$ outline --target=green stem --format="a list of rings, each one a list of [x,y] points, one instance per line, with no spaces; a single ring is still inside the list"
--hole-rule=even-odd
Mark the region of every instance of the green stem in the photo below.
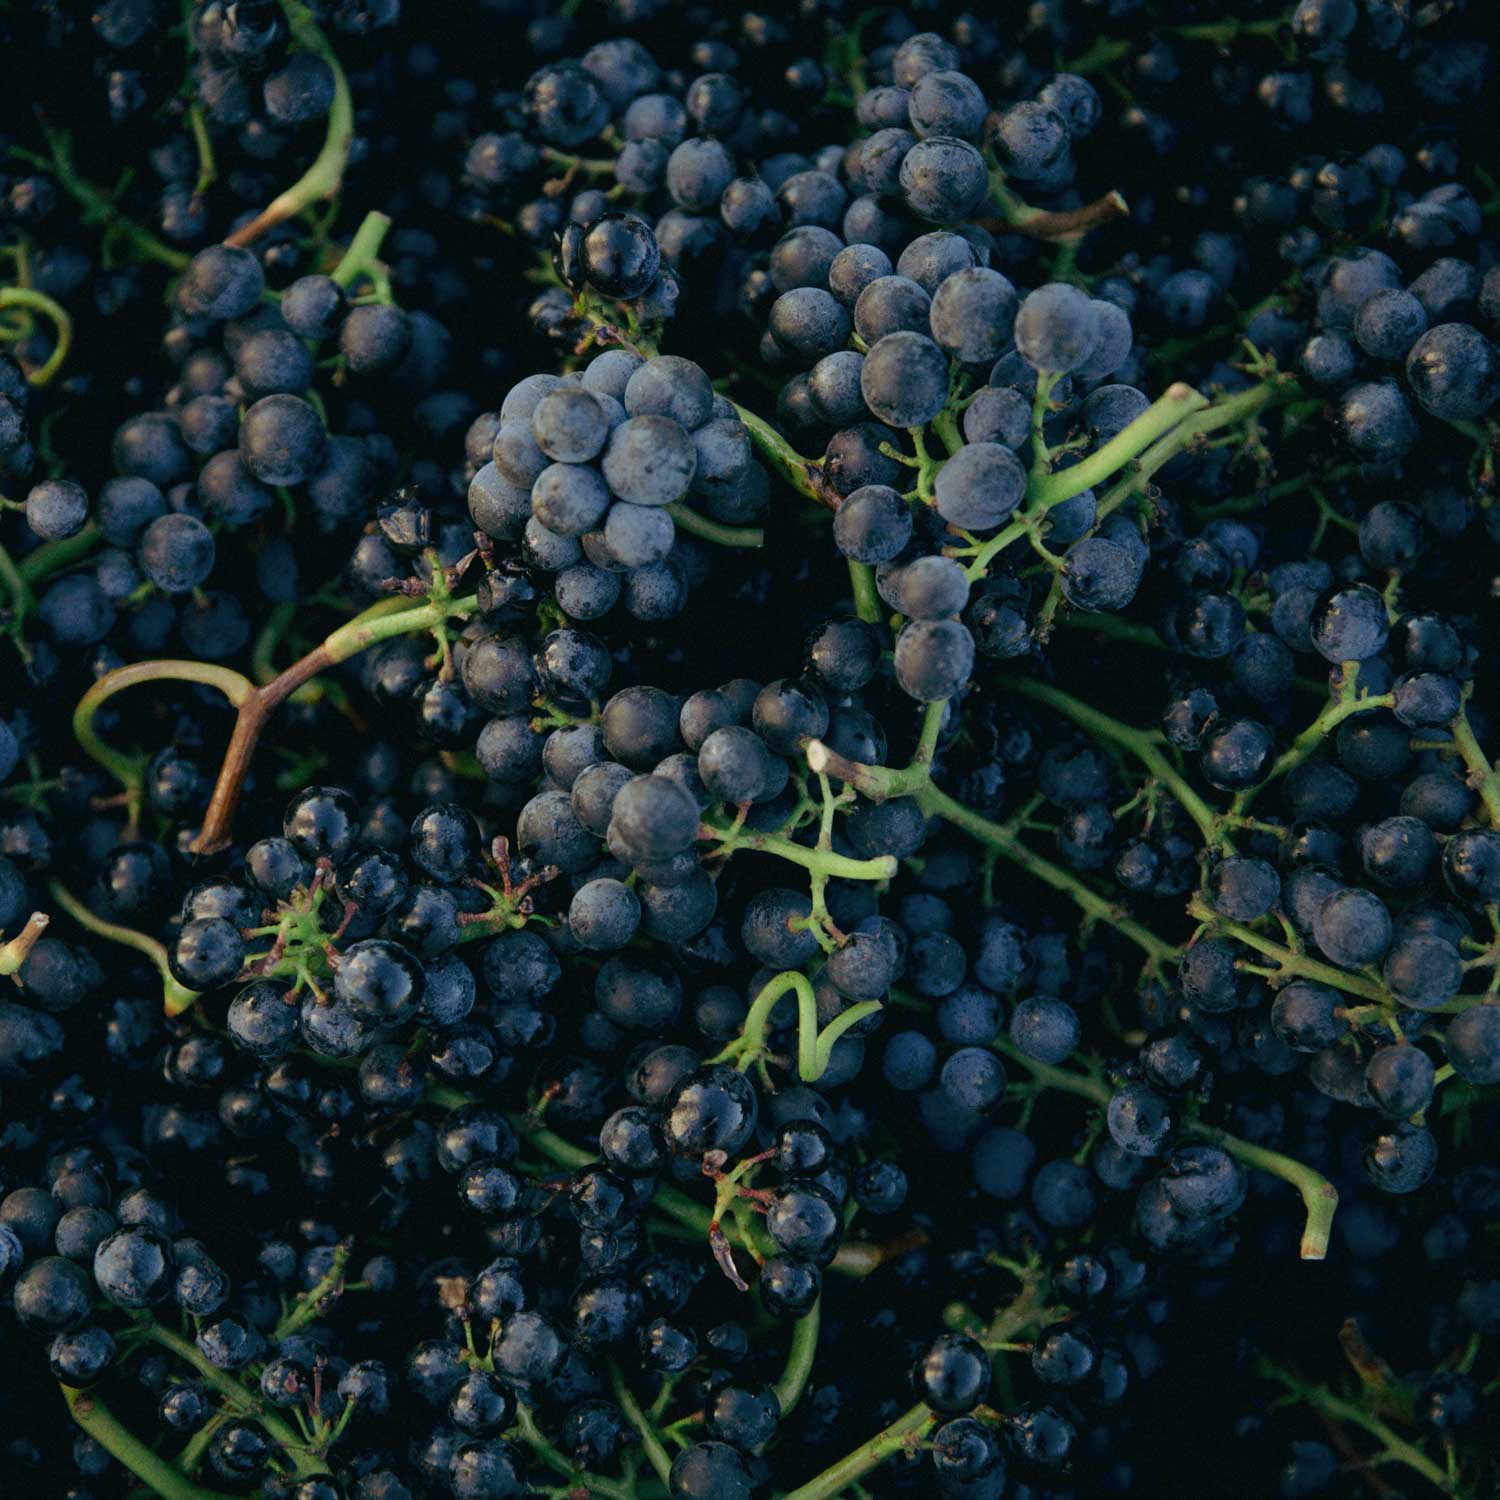
[[[549,1468],[568,1481],[570,1492],[582,1492],[589,1496],[599,1496],[606,1500],[635,1500],[634,1487],[628,1483],[610,1480],[580,1469],[549,1441],[537,1425],[530,1409],[525,1403],[518,1403],[516,1425],[520,1438]]]
[[[617,1363],[612,1360],[609,1367],[611,1387],[616,1400],[640,1436],[642,1447],[652,1467],[664,1484],[670,1484],[671,1460],[654,1428],[629,1388]]]
[[[347,290],[362,276],[368,276],[376,285],[378,292],[383,285],[387,293],[383,300],[389,301],[389,282],[387,270],[378,259],[378,253],[392,222],[388,215],[375,211],[367,213],[338,263],[329,274],[331,279]]]
[[[1111,926],[1143,950],[1157,968],[1180,957],[1180,950],[1143,926],[1075,876],[1023,845],[1014,826],[997,824],[978,815],[934,785],[928,767],[917,763],[900,770],[853,763],[815,740],[807,748],[808,761],[814,771],[835,774],[877,802],[899,795],[911,795],[924,813],[944,819],[1074,901],[1087,916]]]
[[[187,267],[191,258],[187,253],[173,249],[133,221],[116,210],[110,197],[78,174],[72,165],[71,140],[62,130],[47,129],[45,133],[51,159],[12,147],[13,153],[32,164],[51,170],[65,191],[81,205],[85,222],[102,224],[125,240],[139,255],[179,272]]]
[[[441,578],[434,578],[434,592],[439,595],[427,604],[412,607],[409,599],[382,600],[330,634],[323,642],[262,687],[255,687],[242,678],[248,689],[236,706],[239,711],[199,833],[190,847],[193,854],[215,854],[229,843],[233,819],[255,749],[268,720],[282,702],[306,682],[373,645],[399,635],[434,628],[451,618],[467,616],[477,608],[477,598],[452,599]]]
[[[1393,694],[1359,696],[1358,690],[1358,662],[1345,662],[1343,666],[1343,683],[1339,697],[1329,702],[1312,723],[1296,737],[1289,748],[1278,757],[1262,780],[1254,787],[1237,794],[1231,805],[1232,816],[1243,816],[1249,809],[1259,792],[1297,767],[1317,750],[1332,731],[1347,719],[1357,714],[1394,706]]]
[[[1251,416],[1273,401],[1289,401],[1300,393],[1296,382],[1286,375],[1262,382],[1236,395],[1222,399],[1186,418],[1142,453],[1127,474],[1102,497],[1096,512],[1097,520],[1101,521],[1147,485],[1154,474],[1201,436]]]
[[[1083,76],[1106,69],[1115,63],[1130,55],[1134,45],[1130,40],[1122,38],[1111,39],[1096,35],[1087,51],[1066,63],[1066,71]]]
[[[1136,473],[1123,483],[1128,494],[1141,481],[1145,462],[1175,430],[1185,426],[1191,415],[1208,405],[1205,397],[1188,385],[1176,383],[1144,413],[1101,448],[1075,467],[1049,473],[1048,455],[1040,435],[1048,388],[1039,381],[1034,410],[1034,467],[1028,482],[1025,513],[1009,522],[977,550],[965,571],[971,582],[984,576],[995,557],[1024,536],[1039,540],[1039,527],[1048,511],[1105,478],[1143,452],[1146,456],[1136,462]],[[1172,453],[1166,453],[1155,465],[1165,463]],[[1099,519],[1107,513],[1101,505]]]
[[[880,1432],[806,1483],[787,1493],[781,1500],[833,1500],[863,1477],[902,1450],[913,1451],[939,1421],[937,1414],[924,1404],[918,1403]]]
[[[719,847],[714,853],[729,854],[742,849],[771,854],[830,878],[875,881],[887,880],[895,876],[899,867],[894,857],[887,855],[866,859],[857,859],[828,850],[810,849],[780,836],[716,827],[705,819],[700,826],[700,839],[717,841]]]
[[[743,1071],[766,1054],[766,1034],[771,1016],[779,1000],[791,989],[796,992],[798,1011],[798,1072],[802,1082],[813,1083],[826,1071],[834,1043],[857,1023],[882,1008],[879,1002],[867,1001],[850,1006],[819,1032],[815,996],[810,981],[799,971],[787,969],[768,982],[756,997],[743,1025],[741,1037],[710,1060],[714,1062],[732,1062]]]
[[[277,1343],[295,1333],[322,1313],[324,1300],[342,1291],[345,1270],[353,1247],[346,1241],[336,1247],[329,1268],[313,1287],[299,1295],[292,1310],[278,1323],[271,1336],[271,1342]]]
[[[665,507],[680,530],[721,546],[752,549],[764,546],[764,531],[757,527],[737,527],[719,523],[695,510],[684,502],[675,502]]]
[[[1124,749],[1135,755],[1172,794],[1198,827],[1206,843],[1212,846],[1223,840],[1222,818],[1190,785],[1161,750],[1156,733],[1127,725],[1060,690],[1032,679],[1007,677],[1001,680],[1005,690],[1047,705],[1068,718],[1095,737]]]
[[[914,794],[923,812],[943,818],[1075,902],[1087,916],[1113,927],[1142,950],[1157,967],[1177,960],[1181,951],[1127,915],[1120,907],[1105,899],[1071,873],[1028,848],[1011,828],[984,819],[931,784]]]
[[[59,1388],[73,1421],[162,1500],[234,1500],[226,1494],[201,1488],[131,1433],[98,1396],[91,1392],[60,1384]]]
[[[199,170],[193,193],[194,199],[200,199],[218,177],[212,141],[207,126],[205,113],[200,103],[195,101],[189,106],[187,114],[199,161]]]
[[[37,387],[45,386],[53,379],[65,361],[71,348],[73,333],[72,320],[64,308],[51,297],[29,288],[0,288],[0,309],[15,307],[42,314],[53,324],[56,334],[54,349],[44,364],[26,374],[29,383]]]
[[[1245,21],[1235,18],[1223,21],[1179,25],[1169,28],[1172,34],[1182,39],[1210,43],[1224,47],[1241,37],[1274,37],[1287,22],[1280,16],[1255,21]]]
[[[1028,511],[1033,506],[1047,508],[1101,483],[1164,436],[1194,413],[1208,406],[1207,398],[1190,386],[1178,381],[1136,419],[1097,450],[1072,467],[1038,477],[1028,487]]]
[[[1242,924],[1222,919],[1213,909],[1195,897],[1189,904],[1188,911],[1191,916],[1275,961],[1279,970],[1278,979],[1294,977],[1306,978],[1360,997],[1394,1013],[1396,1002],[1384,985],[1365,976],[1357,975],[1289,948]]]
[[[1337,1396],[1323,1386],[1307,1386],[1267,1361],[1262,1361],[1261,1370],[1283,1384],[1299,1398],[1331,1418],[1354,1424],[1380,1441],[1385,1457],[1411,1469],[1445,1494],[1454,1493],[1454,1487],[1448,1474],[1414,1445],[1406,1441],[1387,1424],[1353,1402]]]
[[[570,173],[580,173],[586,176],[606,176],[613,175],[616,163],[614,158],[586,158],[558,150],[554,148],[547,147],[542,150],[542,159],[551,165],[559,167]]]
[[[1093,633],[1148,649],[1162,651],[1170,649],[1157,632],[1150,626],[1141,622],[1127,620],[1115,615],[1074,612],[1063,621],[1069,628]]]
[[[737,403],[731,403],[757,449],[774,470],[795,490],[804,497],[825,505],[830,502],[823,482],[821,464],[797,453],[779,431],[753,412]]]
[[[1461,709],[1451,726],[1455,746],[1470,774],[1471,782],[1477,789],[1492,827],[1500,828],[1500,765],[1492,764],[1474,734],[1468,720],[1466,711]]]
[[[464,618],[478,610],[477,598],[443,600],[413,607],[410,600],[383,600],[331,633],[322,644],[330,665],[342,663],[372,646],[400,635],[428,629],[451,618]]]
[[[800,1400],[810,1378],[818,1346],[821,1328],[821,1297],[808,1312],[795,1322],[786,1363],[781,1375],[772,1387],[778,1399],[782,1420],[788,1417]]]
[[[274,663],[275,649],[297,616],[298,605],[291,603],[282,603],[273,607],[264,626],[257,636],[252,648],[251,661],[251,670],[256,682],[262,684],[271,681],[277,675]]]
[[[1114,189],[1090,202],[1073,209],[1058,211],[1040,209],[1027,203],[1005,185],[1003,172],[996,169],[990,173],[991,196],[1000,211],[999,216],[978,220],[981,226],[993,232],[1010,231],[1052,243],[1075,243],[1093,229],[1130,214],[1129,205],[1121,193]]]
[[[1034,1059],[1024,1052],[1005,1036],[996,1036],[991,1044],[992,1048],[1007,1059],[1020,1065],[1045,1087],[1068,1093],[1086,1100],[1100,1108],[1107,1108],[1115,1092],[1102,1077],[1070,1070]]]
[[[924,710],[922,725],[912,758],[912,767],[931,767],[947,708],[947,699],[928,704]]]
[[[523,1113],[507,1111],[507,1116],[517,1133],[543,1157],[570,1171],[596,1162],[597,1154],[571,1143],[557,1133],[531,1123]],[[697,1238],[707,1238],[712,1220],[712,1210],[676,1187],[661,1183],[656,1187],[652,1204]],[[880,1245],[846,1240],[837,1253],[830,1269],[861,1279],[879,1267],[885,1258]],[[740,1235],[732,1222],[722,1226],[729,1238],[756,1257],[775,1253],[768,1236],[753,1223],[749,1232]],[[425,1095],[429,1102],[448,1109],[475,1102],[477,1097],[443,1085],[429,1084]]]
[[[141,758],[127,755],[108,746],[95,731],[94,720],[99,708],[115,694],[146,682],[173,681],[197,683],[217,688],[238,710],[255,690],[249,679],[231,669],[204,662],[166,659],[141,662],[118,668],[96,681],[81,697],[73,713],[73,731],[81,749],[119,781],[126,791],[129,825],[133,830],[139,823],[144,784],[144,766]]]
[[[176,1467],[189,1476],[193,1475],[201,1465],[204,1457],[218,1430],[229,1418],[228,1410],[221,1410],[213,1415],[187,1442],[174,1460]]]
[[[957,453],[964,444],[958,423],[957,413],[952,406],[944,408],[932,422],[932,428],[950,457]]]
[[[875,582],[874,570],[870,565],[849,560],[847,566],[857,617],[866,623],[878,624],[882,616],[882,606]]]
[[[22,625],[35,600],[31,588],[6,549],[0,545],[0,581],[11,596],[10,611],[12,617],[8,628],[19,640]]]
[[[934,487],[936,476],[945,461],[932,456],[927,449],[924,428],[914,427],[908,429],[916,457],[915,464],[917,471],[917,490],[921,501],[931,507],[935,504]]]
[[[0,946],[0,977],[16,974],[33,948],[50,924],[50,918],[44,913],[34,912],[17,935]]]
[[[1020,1289],[1011,1302],[997,1312],[985,1330],[982,1342],[991,1347],[1010,1342],[1057,1319],[1058,1311],[1048,1306],[1049,1277],[1039,1263],[1031,1263],[1023,1267],[1010,1267],[1020,1282]]]
[[[309,168],[298,181],[275,198],[259,215],[226,239],[227,245],[246,246],[271,227],[291,218],[318,201],[338,196],[354,137],[354,112],[350,90],[337,56],[318,25],[310,8],[299,0],[281,0],[294,41],[304,49],[315,53],[328,64],[334,79],[334,96],[329,111],[323,146]]]
[[[199,997],[198,993],[180,984],[171,973],[165,945],[145,933],[111,922],[98,916],[68,890],[59,879],[53,878],[48,888],[53,901],[83,928],[110,941],[132,948],[147,958],[157,970],[162,980],[165,1014],[176,1017],[188,1010]]]
[[[575,1145],[555,1132],[531,1122],[524,1113],[507,1110],[507,1117],[517,1133],[547,1159],[570,1170],[591,1165],[598,1160],[597,1154]],[[425,1095],[429,1102],[443,1108],[451,1109],[478,1102],[476,1096],[439,1084],[429,1084]]]
[[[551,1130],[528,1125],[524,1116],[519,1114],[511,1114],[512,1122],[533,1148],[557,1164],[574,1170],[592,1164],[598,1159],[596,1154],[575,1145]]]
[[[195,1369],[202,1378],[238,1407],[252,1413],[255,1421],[283,1448],[299,1476],[308,1477],[329,1473],[327,1465],[313,1453],[299,1434],[258,1396],[204,1358],[194,1343],[168,1329],[149,1316],[141,1326],[145,1336],[176,1355]]]
[[[34,584],[67,567],[93,550],[103,541],[96,525],[91,521],[72,536],[42,544],[25,556],[17,566],[21,578],[28,584]]]
[[[1306,1210],[1306,1221],[1300,1249],[1302,1259],[1324,1259],[1339,1196],[1333,1185],[1310,1167],[1287,1156],[1254,1145],[1234,1135],[1196,1121],[1186,1121],[1183,1127],[1183,1134],[1216,1144],[1245,1164],[1278,1177],[1295,1187],[1301,1196]],[[1065,1069],[1030,1058],[1003,1035],[992,1042],[991,1046],[1009,1060],[1023,1067],[1042,1085],[1081,1097],[1106,1110],[1115,1091],[1102,1078]]]
[[[1306,1216],[1299,1249],[1301,1260],[1322,1260],[1326,1258],[1333,1223],[1340,1196],[1333,1184],[1310,1167],[1286,1155],[1257,1146],[1227,1132],[1193,1121],[1185,1125],[1185,1133],[1217,1145],[1248,1166],[1277,1177],[1294,1187],[1302,1198]]]

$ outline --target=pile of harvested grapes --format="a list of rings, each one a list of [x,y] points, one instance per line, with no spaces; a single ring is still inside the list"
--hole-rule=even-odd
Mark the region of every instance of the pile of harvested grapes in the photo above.
[[[1494,1500],[1500,1480],[1500,172],[1492,117],[1500,54],[1492,0],[777,0],[753,10],[696,0],[15,0],[0,5],[0,1490],[44,1500]]]

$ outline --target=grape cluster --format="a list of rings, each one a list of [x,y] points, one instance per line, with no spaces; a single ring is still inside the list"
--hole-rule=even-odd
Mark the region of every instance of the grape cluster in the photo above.
[[[11,1489],[78,1500],[584,1500],[1061,1500],[1203,1489],[1344,1500],[1367,1489],[1481,1500],[1493,1490],[1500,1041],[1500,708],[1492,673],[1500,397],[1500,241],[1481,105],[1496,59],[1480,6],[1353,0],[1122,0],[861,11],[823,0],[734,14],[686,0],[460,0],[438,16],[388,0],[113,0],[0,15],[25,104],[0,125],[0,495],[0,997],[0,1464]]]
[[[669,620],[682,611],[692,573],[677,544],[679,520],[690,530],[702,511],[712,521],[735,523],[757,518],[770,493],[765,471],[752,457],[749,438],[732,403],[715,393],[701,366],[679,356],[641,357],[625,349],[608,349],[572,378],[535,373],[510,389],[496,414],[482,416],[468,434],[471,446],[493,434],[490,460],[476,471],[469,485],[469,512],[475,526],[497,542],[521,542],[523,556],[534,569],[551,576],[556,606],[571,620],[590,621],[606,615],[623,597],[627,611],[639,621]]]

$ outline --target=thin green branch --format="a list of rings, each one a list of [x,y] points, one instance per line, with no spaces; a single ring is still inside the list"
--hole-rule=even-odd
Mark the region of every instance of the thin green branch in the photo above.
[[[800,1400],[810,1378],[818,1347],[821,1329],[821,1296],[813,1305],[794,1325],[786,1363],[780,1376],[772,1387],[778,1399],[781,1419],[788,1417]]]
[[[654,1427],[631,1391],[618,1364],[612,1360],[609,1365],[611,1388],[616,1400],[640,1436],[641,1445],[652,1467],[665,1485],[670,1483],[671,1461]]]
[[[1158,471],[1197,440],[1210,432],[1253,416],[1268,404],[1293,400],[1301,392],[1292,376],[1280,375],[1268,378],[1244,391],[1222,399],[1186,418],[1142,453],[1125,476],[1102,497],[1097,508],[1097,519],[1101,521],[1144,488]]]
[[[19,970],[34,946],[50,925],[50,918],[43,912],[33,912],[19,933],[8,941],[0,945],[0,976],[13,975]]]
[[[1466,710],[1462,709],[1451,725],[1455,745],[1470,775],[1470,780],[1480,797],[1492,827],[1500,828],[1500,764],[1493,763],[1480,745],[1468,720]]]
[[[271,1336],[271,1342],[277,1343],[295,1333],[322,1314],[326,1300],[342,1293],[345,1273],[352,1249],[351,1243],[346,1241],[336,1246],[328,1269],[314,1286],[298,1295],[291,1310],[277,1324]]]
[[[217,170],[212,140],[207,127],[206,115],[201,104],[195,99],[189,106],[187,114],[199,161],[199,169],[194,188],[193,197],[200,200],[217,179]]]
[[[995,233],[1009,231],[1054,244],[1075,244],[1090,231],[1129,214],[1129,205],[1120,192],[1112,190],[1092,201],[1077,208],[1059,211],[1041,209],[1028,204],[1006,185],[1003,172],[994,169],[990,176],[991,195],[1000,211],[998,216],[978,220],[981,226]]]
[[[923,811],[953,824],[1054,889],[1068,896],[1087,916],[1111,926],[1145,952],[1156,967],[1176,960],[1180,955],[1179,948],[1156,935],[1068,871],[1026,847],[1012,829],[980,817],[932,784],[914,794]]]
[[[136,1325],[145,1336],[192,1366],[201,1378],[240,1409],[249,1411],[270,1437],[282,1446],[300,1477],[311,1477],[329,1472],[327,1464],[310,1450],[299,1434],[262,1399],[204,1357],[194,1343],[167,1328],[146,1314],[144,1320]]]
[[[368,277],[375,286],[381,301],[391,302],[388,270],[378,257],[382,243],[392,224],[390,217],[377,211],[367,213],[338,263],[329,274],[330,278],[346,290],[354,285],[361,276]]]
[[[1144,412],[1114,437],[1074,466],[1041,476],[1028,486],[1028,506],[1047,508],[1103,482],[1196,412],[1209,405],[1207,398],[1186,383],[1176,382]]]
[[[90,521],[72,536],[44,543],[26,555],[16,566],[21,578],[29,585],[37,583],[72,565],[100,545],[102,537],[95,523]]]
[[[733,1064],[743,1071],[767,1055],[766,1032],[778,1002],[789,990],[796,993],[797,1011],[798,1075],[803,1083],[814,1083],[826,1070],[835,1042],[864,1018],[881,1010],[880,1002],[868,1001],[852,1005],[819,1031],[816,998],[810,981],[798,970],[783,971],[765,985],[754,1000],[742,1028],[742,1035],[710,1061]]]
[[[847,566],[856,613],[859,619],[871,624],[878,624],[882,617],[882,604],[876,587],[873,567],[868,564],[856,562],[850,559]]]
[[[233,1500],[232,1496],[198,1486],[134,1435],[93,1392],[60,1385],[59,1389],[74,1422],[124,1467],[163,1500]]]
[[[598,1154],[573,1144],[557,1133],[539,1125],[521,1112],[507,1111],[507,1116],[518,1135],[544,1158],[571,1171],[597,1162]],[[659,1182],[652,1198],[653,1207],[670,1217],[693,1239],[707,1239],[712,1221],[712,1210],[678,1188]],[[882,1246],[860,1241],[845,1241],[830,1267],[836,1272],[862,1279],[880,1266],[887,1256]],[[722,1226],[730,1240],[759,1259],[774,1252],[774,1246],[756,1220],[742,1233],[734,1221]],[[444,1085],[430,1084],[425,1094],[429,1102],[448,1109],[475,1102],[477,1097]]]
[[[1332,1184],[1313,1169],[1292,1158],[1255,1145],[1229,1133],[1191,1119],[1183,1124],[1184,1135],[1214,1143],[1247,1165],[1283,1179],[1298,1190],[1307,1213],[1300,1251],[1302,1259],[1322,1259],[1326,1256],[1333,1218],[1338,1204],[1338,1193]],[[1043,1086],[1074,1094],[1106,1110],[1115,1091],[1102,1077],[1066,1069],[1031,1058],[1003,1035],[990,1045],[1004,1057],[1023,1068]]]
[[[1397,1003],[1387,988],[1376,980],[1350,972],[1290,948],[1258,932],[1244,924],[1226,920],[1196,896],[1189,904],[1188,913],[1199,921],[1274,960],[1277,966],[1279,983],[1291,978],[1307,978],[1379,1005],[1392,1014],[1397,1008]]]
[[[715,521],[683,502],[675,502],[665,507],[680,530],[718,545],[734,548],[756,549],[764,546],[765,534],[761,528],[731,526]]]
[[[55,341],[52,353],[42,365],[27,372],[27,380],[35,387],[45,387],[56,375],[69,355],[73,337],[73,327],[71,318],[65,309],[51,297],[32,288],[0,288],[0,309],[17,308],[41,314],[52,323],[55,331]]]
[[[1236,816],[1244,815],[1264,788],[1287,774],[1314,754],[1332,732],[1347,719],[1355,715],[1393,706],[1393,694],[1360,694],[1358,688],[1359,662],[1345,662],[1343,666],[1342,682],[1339,695],[1328,703],[1313,722],[1297,736],[1287,750],[1280,755],[1257,785],[1236,795],[1230,810]]]
[[[523,1442],[552,1470],[567,1481],[569,1493],[581,1492],[589,1496],[598,1496],[605,1500],[635,1500],[635,1487],[627,1482],[614,1481],[580,1469],[547,1439],[537,1424],[529,1406],[522,1402],[517,1405],[517,1431]]]
[[[1277,1177],[1294,1187],[1302,1198],[1306,1217],[1299,1248],[1300,1259],[1321,1260],[1326,1258],[1339,1195],[1334,1185],[1312,1168],[1288,1156],[1253,1144],[1229,1133],[1193,1120],[1184,1126],[1184,1133],[1219,1146],[1248,1166]]]
[[[782,1500],[833,1500],[900,1451],[915,1451],[938,1422],[937,1414],[924,1404],[918,1403],[873,1437],[849,1453],[815,1477],[784,1496]]]
[[[147,934],[104,919],[92,911],[65,886],[60,879],[54,878],[49,883],[48,888],[53,901],[79,925],[97,936],[133,949],[148,959],[161,976],[165,1014],[176,1017],[189,1009],[199,997],[198,993],[184,986],[172,975],[165,946]]]
[[[1071,720],[1096,738],[1129,751],[1167,788],[1192,819],[1208,845],[1213,846],[1223,841],[1224,831],[1221,817],[1176,769],[1160,747],[1159,736],[1155,731],[1138,729],[1123,723],[1058,689],[1030,678],[1008,677],[1002,680],[1003,690],[1043,703]]]
[[[813,770],[837,775],[874,800],[882,801],[894,796],[910,795],[925,814],[943,818],[1054,889],[1068,896],[1090,919],[1108,924],[1143,950],[1155,967],[1177,960],[1181,949],[1159,937],[1073,874],[1030,849],[1021,841],[1018,828],[1011,824],[997,824],[975,813],[933,784],[928,766],[914,765],[898,770],[853,763],[817,740],[807,746],[807,758]]]
[[[830,878],[875,881],[889,880],[897,873],[898,863],[892,856],[886,855],[865,859],[858,859],[826,850],[805,847],[778,835],[717,826],[705,819],[700,826],[700,839],[713,841],[719,846],[712,852],[727,855],[742,849],[771,854]]]
[[[35,603],[34,594],[6,548],[0,545],[0,582],[10,597],[8,616],[4,629],[11,637],[24,662],[29,661],[32,655],[25,643],[24,630],[25,621]]]
[[[75,738],[86,753],[120,782],[126,793],[129,827],[138,826],[144,792],[144,758],[125,754],[107,745],[96,731],[94,719],[101,706],[118,693],[147,682],[176,681],[213,686],[238,710],[255,690],[249,679],[231,669],[210,663],[188,660],[165,659],[140,662],[118,668],[99,679],[83,694],[74,710],[72,725]]]
[[[52,171],[65,191],[81,206],[85,223],[102,225],[125,240],[139,256],[155,261],[177,272],[185,269],[191,258],[187,253],[173,249],[141,226],[117,211],[111,197],[77,173],[72,163],[71,140],[66,132],[49,128],[44,132],[51,157],[44,157],[12,146],[12,153],[31,164]]]
[[[337,197],[354,139],[354,112],[352,98],[344,72],[334,51],[315,20],[312,10],[300,0],[281,0],[293,38],[299,46],[320,56],[333,72],[334,96],[329,111],[323,145],[314,161],[300,179],[276,198],[258,215],[226,239],[225,244],[246,246],[271,227],[299,214],[317,201]]]
[[[1378,1440],[1383,1451],[1375,1461],[1399,1463],[1422,1477],[1444,1494],[1456,1493],[1452,1476],[1414,1445],[1404,1439],[1386,1423],[1357,1404],[1336,1395],[1325,1386],[1306,1384],[1267,1359],[1260,1362],[1261,1372],[1282,1384],[1299,1399],[1332,1420],[1353,1424]]]
[[[778,475],[798,493],[822,505],[829,505],[831,501],[823,477],[821,464],[798,453],[777,429],[747,408],[737,403],[731,403],[758,451]]]

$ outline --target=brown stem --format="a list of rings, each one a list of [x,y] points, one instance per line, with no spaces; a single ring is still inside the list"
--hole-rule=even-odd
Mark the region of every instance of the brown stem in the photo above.
[[[254,751],[270,715],[301,685],[335,663],[325,641],[266,684],[252,690],[239,707],[233,732],[199,833],[189,847],[193,854],[208,855],[219,852],[230,843],[230,832]]]
[[[284,700],[314,676],[393,636],[434,628],[446,620],[471,614],[478,606],[473,596],[457,601],[446,595],[446,586],[441,596],[413,609],[406,599],[384,599],[331,633],[325,640],[265,685],[249,688],[240,702],[234,730],[200,832],[189,849],[200,856],[217,852],[229,844],[231,827],[254,750],[270,716]]]
[[[1382,1394],[1391,1390],[1395,1383],[1394,1373],[1390,1365],[1371,1345],[1354,1316],[1345,1319],[1338,1336],[1340,1346],[1351,1367],[1367,1389]]]
[[[1127,202],[1117,190],[1112,190],[1097,199],[1074,209],[1063,211],[1028,209],[1019,211],[1012,217],[994,217],[977,220],[979,226],[993,233],[1016,233],[1050,242],[1066,242],[1079,240],[1090,231],[1116,219],[1128,216],[1130,211]]]

